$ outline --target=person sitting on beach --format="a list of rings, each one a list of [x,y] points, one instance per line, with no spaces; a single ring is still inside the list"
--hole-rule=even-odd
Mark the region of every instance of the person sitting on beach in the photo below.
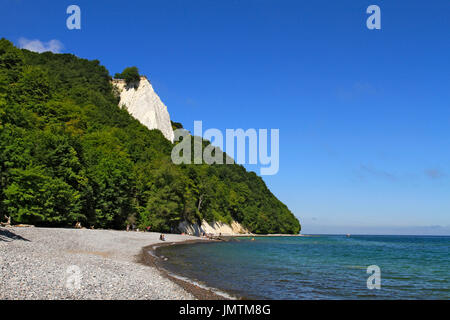
[[[160,236],[160,240],[163,241],[165,241],[165,237],[164,234],[161,234]]]

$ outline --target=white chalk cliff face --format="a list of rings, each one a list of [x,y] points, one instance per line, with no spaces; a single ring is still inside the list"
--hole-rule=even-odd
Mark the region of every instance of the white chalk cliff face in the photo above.
[[[120,93],[120,101],[119,106],[125,106],[129,113],[149,129],[159,129],[167,139],[173,143],[174,137],[174,133],[171,124],[170,116],[166,107],[154,90],[151,84],[146,77],[142,77],[136,90],[133,86],[128,87],[124,80],[116,79],[113,80],[113,84],[117,87]]]
[[[240,224],[233,220],[231,225],[225,223],[219,222],[209,223],[203,219],[201,225],[196,223],[192,224],[185,221],[179,223],[178,227],[179,231],[185,233],[189,235],[199,236],[203,234],[203,232],[216,236],[221,235],[227,236],[247,234],[252,234]]]

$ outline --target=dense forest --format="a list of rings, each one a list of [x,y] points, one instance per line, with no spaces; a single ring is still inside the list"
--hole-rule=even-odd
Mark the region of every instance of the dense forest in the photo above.
[[[16,48],[10,41],[0,39],[0,217],[10,216],[12,223],[25,223],[40,226],[72,226],[78,221],[88,227],[121,229],[128,223],[134,223],[141,228],[150,225],[154,231],[168,232],[175,229],[180,221],[198,222],[202,220],[230,222],[234,219],[254,233],[298,233],[301,225],[288,208],[273,195],[260,177],[239,165],[174,165],[170,156],[173,145],[157,130],[149,130],[118,106],[119,98],[112,85],[109,71],[96,60],[90,61],[69,54],[37,53]],[[182,127],[177,123],[173,123],[174,127]]]

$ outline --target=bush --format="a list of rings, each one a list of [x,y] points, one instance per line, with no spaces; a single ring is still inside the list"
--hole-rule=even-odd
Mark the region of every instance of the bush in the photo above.
[[[140,82],[140,76],[139,71],[137,67],[133,66],[134,67],[128,67],[124,69],[122,73],[116,73],[115,78],[118,79],[123,79],[125,80],[127,85],[129,86]]]

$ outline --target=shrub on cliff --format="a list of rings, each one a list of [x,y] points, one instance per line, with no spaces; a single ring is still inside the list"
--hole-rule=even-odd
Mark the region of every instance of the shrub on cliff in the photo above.
[[[131,85],[136,85],[140,80],[140,76],[139,71],[137,67],[133,66],[134,67],[128,67],[124,69],[122,73],[116,73],[115,78],[118,79],[124,79],[129,87]]]

